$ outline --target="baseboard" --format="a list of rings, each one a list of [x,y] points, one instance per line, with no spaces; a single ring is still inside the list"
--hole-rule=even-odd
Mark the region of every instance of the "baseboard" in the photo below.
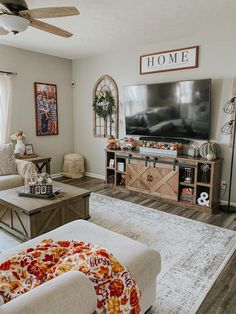
[[[225,205],[229,202],[227,201],[221,200],[220,203],[223,205]],[[231,205],[236,207],[236,203],[231,201],[230,203]]]
[[[91,177],[97,178],[100,179],[105,180],[105,176],[103,175],[98,174],[90,172],[85,172],[85,175]]]
[[[90,172],[85,172],[85,176],[87,176],[100,179],[105,180],[105,176],[103,175],[98,174]],[[58,178],[63,176],[63,174],[61,173],[55,173],[50,175],[52,179]]]
[[[62,173],[55,173],[50,175],[52,179],[53,179],[57,178],[62,177]]]

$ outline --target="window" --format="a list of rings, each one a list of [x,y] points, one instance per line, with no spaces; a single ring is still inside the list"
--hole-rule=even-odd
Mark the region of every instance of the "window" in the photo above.
[[[4,73],[0,73],[0,143],[6,143],[9,141],[10,131],[11,116],[12,104],[12,91],[13,79],[13,75],[8,74]]]

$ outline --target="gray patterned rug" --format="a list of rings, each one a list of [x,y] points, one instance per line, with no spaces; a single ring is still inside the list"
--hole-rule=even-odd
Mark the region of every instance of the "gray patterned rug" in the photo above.
[[[151,313],[170,314],[176,313],[187,314],[191,314],[196,313],[206,295],[212,286],[236,248],[236,232],[162,212],[139,205],[124,201],[119,200],[94,193],[92,193],[90,199],[90,211],[91,217],[90,221],[101,226],[134,239],[154,248],[160,252],[162,259],[162,269],[157,281],[157,291],[156,300]]]

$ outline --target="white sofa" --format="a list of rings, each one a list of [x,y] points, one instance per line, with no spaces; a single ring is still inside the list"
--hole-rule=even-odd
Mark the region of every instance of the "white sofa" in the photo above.
[[[7,175],[0,175],[0,190],[3,190],[12,188],[17,187],[23,185],[24,180],[24,176],[28,166],[30,163],[30,162],[20,159],[15,159],[17,170],[17,174]]]
[[[26,242],[14,248],[0,254],[0,262],[3,262],[20,251],[38,243],[41,239],[50,238],[57,240],[79,240],[96,244],[109,250],[120,262],[124,264],[131,273],[136,281],[142,293],[141,302],[142,313],[145,313],[152,305],[156,296],[156,279],[161,267],[161,260],[160,255],[157,251],[131,239],[110,231],[84,220],[77,220],[54,230],[32,240]],[[0,307],[0,313],[5,314],[89,314],[93,313],[96,308],[96,297],[94,289],[89,279],[85,275],[78,272],[73,271],[65,274],[44,284],[17,298]]]

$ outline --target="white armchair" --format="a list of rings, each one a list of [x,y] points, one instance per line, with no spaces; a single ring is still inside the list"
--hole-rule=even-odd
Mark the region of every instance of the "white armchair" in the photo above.
[[[3,190],[12,188],[23,185],[24,183],[24,176],[27,169],[30,163],[30,162],[24,160],[16,159],[17,174],[9,175],[0,175],[0,190]]]

